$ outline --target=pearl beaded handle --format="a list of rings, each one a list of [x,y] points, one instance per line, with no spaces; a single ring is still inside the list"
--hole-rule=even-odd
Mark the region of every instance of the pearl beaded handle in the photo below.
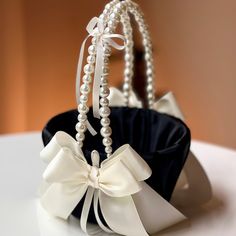
[[[127,11],[125,14],[127,19],[127,15],[129,19],[128,12],[129,12],[133,15],[135,19],[138,24],[139,30],[141,34],[143,39],[143,43],[144,51],[145,51],[144,56],[146,64],[146,70],[147,82],[146,87],[148,106],[151,109],[153,105],[155,97],[154,94],[154,69],[153,62],[152,45],[150,37],[150,34],[142,12],[139,6],[135,3],[130,0],[126,0],[128,1],[128,6]],[[130,55],[128,51],[125,51],[125,56],[126,66],[124,74],[125,77],[124,82],[123,88],[123,92],[125,99],[126,105],[128,106],[129,101],[129,97],[133,88],[132,89],[133,66],[134,63],[133,58],[133,52],[132,50]],[[127,45],[128,43],[131,45],[128,47],[133,47],[132,33],[132,29],[131,24],[126,22],[126,30],[128,35],[124,34],[124,35],[128,40]]]
[[[92,80],[92,75],[94,71],[94,64],[96,60],[96,46],[99,39],[99,35],[94,35],[92,39],[92,43],[88,49],[89,56],[87,58],[87,63],[84,67],[84,72],[85,74],[82,79],[83,82],[80,88],[81,94],[79,99],[78,112],[79,110],[78,121],[76,128],[77,132],[76,139],[80,147],[84,146],[83,145],[83,141],[85,138],[85,132],[87,128],[87,113],[89,109],[87,105],[88,97],[90,90],[90,84]],[[112,142],[111,135],[112,131],[110,127],[110,121],[109,116],[110,114],[109,101],[107,97],[109,96],[109,91],[107,78],[109,70],[108,64],[111,53],[111,49],[107,41],[103,41],[103,65],[101,78],[100,85],[100,100],[99,102],[101,106],[99,110],[99,114],[101,117],[101,123],[102,127],[100,132],[103,137],[103,144],[105,147],[105,151],[108,158],[112,152]],[[125,13],[128,17],[128,9],[135,14],[137,19],[141,19],[141,22],[143,22],[138,11],[135,6],[136,4],[132,6],[130,0],[120,2],[116,0],[113,0],[111,3],[107,4],[103,13],[99,18],[105,28],[104,33],[108,34],[112,34],[114,32],[117,25],[121,20],[122,23],[122,15],[124,20]],[[128,38],[129,44],[130,42],[132,47],[132,38]],[[127,23],[126,25],[127,29],[132,28]],[[126,53],[130,52],[130,46],[126,51]],[[143,31],[147,28],[142,27]],[[112,8],[112,14],[110,11]],[[125,25],[124,27],[123,27],[125,32]],[[149,53],[152,50],[148,50]]]
[[[155,99],[154,92],[154,71],[152,49],[152,44],[150,38],[150,36],[147,25],[143,16],[143,14],[139,6],[135,3],[130,0],[126,0],[126,11],[123,11],[120,17],[121,18],[121,22],[123,26],[123,30],[124,36],[126,40],[125,55],[124,57],[125,63],[124,77],[123,92],[125,100],[125,103],[128,107],[129,103],[129,99],[131,92],[133,89],[132,83],[133,75],[134,56],[133,47],[134,43],[133,42],[132,28],[129,13],[133,14],[138,25],[139,29],[143,39],[143,43],[145,54],[144,56],[146,65],[147,86],[146,87],[148,106],[151,109]],[[119,1],[114,0],[106,6],[105,11],[106,15],[110,11],[112,13],[115,6]],[[108,19],[105,17],[103,17],[104,22],[107,22]],[[111,13],[111,17],[114,17],[114,14],[112,14]]]

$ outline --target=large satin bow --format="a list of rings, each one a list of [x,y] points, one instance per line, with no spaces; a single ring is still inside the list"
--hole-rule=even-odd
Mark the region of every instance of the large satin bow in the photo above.
[[[97,151],[93,151],[91,155],[93,166],[88,164],[77,142],[71,136],[61,131],[56,133],[52,140],[41,152],[41,156],[45,161],[49,163],[43,175],[44,180],[50,184],[41,199],[41,203],[48,212],[56,216],[67,219],[80,200],[86,195],[81,216],[81,227],[86,233],[86,224],[90,207],[93,199],[93,205],[96,218],[99,225],[102,229],[108,232],[115,232],[125,235],[148,235],[141,221],[133,200],[132,195],[140,191],[142,187],[141,182],[150,177],[151,170],[144,160],[128,145],[121,146],[110,158],[103,161],[99,168],[99,155]],[[98,213],[98,202],[99,202],[102,214],[106,222],[110,229],[103,225]]]
[[[89,210],[93,200],[93,206],[95,215],[97,222],[102,229],[107,232],[115,232],[119,234],[131,236],[146,236],[150,233],[154,233],[179,222],[185,219],[184,215],[177,210],[149,186],[143,181],[151,176],[151,170],[144,160],[128,145],[124,145],[117,149],[111,157],[103,161],[99,168],[99,154],[95,151],[92,152],[92,166],[88,164],[77,142],[69,135],[59,130],[54,136],[47,146],[41,151],[40,156],[48,165],[43,175],[43,177],[47,184],[41,196],[41,203],[48,212],[55,216],[67,219],[80,200],[85,196],[80,222],[83,231],[87,233],[86,226]],[[98,202],[100,207],[102,215],[109,228],[103,225],[98,213]]]
[[[195,156],[190,150],[189,154],[184,167],[182,171],[176,184],[176,186],[172,196],[174,197],[172,199],[174,203],[176,198],[180,195],[184,202],[190,205],[197,204],[199,205],[205,203],[211,199],[212,195],[212,191],[210,182],[205,171],[203,167]],[[184,121],[184,116],[175,98],[172,92],[168,92],[163,96],[153,103],[153,110],[163,113],[171,115]],[[116,88],[110,88],[109,102],[110,106],[125,106],[125,99],[124,95],[121,91]],[[135,93],[131,91],[129,99],[129,107],[135,107],[142,108],[142,103],[137,97]],[[180,193],[184,191],[188,190],[189,193],[184,195]],[[185,195],[186,199],[183,199]],[[196,195],[196,191],[198,194]],[[191,194],[191,198],[189,197]],[[188,188],[185,187],[188,186]]]
[[[172,92],[169,92],[163,96],[159,99],[153,104],[153,109],[156,110],[161,113],[165,113],[176,117],[180,119],[184,120],[184,116]],[[110,89],[109,102],[110,106],[125,106],[125,99],[123,93],[119,90],[117,88],[111,87]],[[136,94],[132,91],[131,91],[129,99],[129,107],[135,107],[142,108],[142,102],[137,98]]]
[[[99,113],[99,96],[100,84],[104,62],[103,58],[104,54],[104,45],[107,44],[118,50],[123,50],[125,46],[117,44],[113,39],[113,38],[117,38],[123,40],[121,41],[125,42],[125,38],[123,35],[119,34],[113,34],[106,32],[104,26],[103,21],[98,18],[99,17],[95,17],[91,19],[86,28],[88,35],[83,42],[81,46],[78,65],[77,69],[76,82],[76,94],[77,102],[79,105],[80,91],[81,72],[82,68],[84,51],[86,42],[89,37],[92,37],[97,36],[96,51],[96,61],[94,74],[93,93],[93,113],[94,117],[99,118],[100,118]],[[88,128],[92,134],[96,133],[89,124]]]

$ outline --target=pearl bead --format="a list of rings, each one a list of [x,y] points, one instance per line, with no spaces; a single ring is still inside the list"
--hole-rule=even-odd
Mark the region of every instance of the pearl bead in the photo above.
[[[126,68],[124,72],[124,75],[128,77],[132,77],[133,75],[133,71],[128,68]]]
[[[109,57],[105,56],[104,55],[103,62],[104,60],[104,64],[108,64],[109,62]]]
[[[91,39],[91,43],[94,45],[98,44],[97,43],[98,38],[96,36]],[[95,45],[95,47],[96,47],[96,46]]]
[[[123,91],[124,96],[127,97],[129,96],[129,91]]]
[[[108,23],[108,27],[114,29],[116,25],[116,22],[111,20],[109,20]]]
[[[147,68],[153,71],[154,67],[153,69],[153,65],[152,62],[148,61],[146,63]]]
[[[87,57],[87,61],[90,65],[91,64],[95,63],[96,59],[95,55],[90,55]]]
[[[112,7],[111,3],[107,3],[105,6],[105,9],[110,10],[111,6]]]
[[[78,120],[81,122],[85,122],[87,119],[87,115],[85,114],[79,114],[78,116]]]
[[[81,141],[82,141],[86,138],[85,137],[84,133],[77,133],[76,136],[76,140]]]
[[[85,132],[87,128],[86,125],[79,122],[79,123],[76,124],[76,128],[77,132]]]
[[[109,104],[109,100],[108,99],[104,97],[105,98],[101,98],[100,101],[100,105],[103,106],[108,106]]]
[[[123,30],[126,35],[129,36],[126,38],[130,40],[132,36],[131,37],[132,33],[132,29],[130,28],[124,28]]]
[[[109,67],[107,66],[103,66],[102,71],[104,72],[102,73],[106,75],[107,74],[109,74]]]
[[[126,82],[123,86],[123,90],[125,91],[129,91],[130,89],[130,85],[127,83]]]
[[[109,107],[102,107],[99,109],[99,113],[101,117],[108,117],[110,115],[111,111]]]
[[[124,80],[124,82],[127,83],[129,83],[131,79],[130,77],[126,77],[125,75]]]
[[[89,110],[89,108],[84,104],[79,104],[78,107],[79,112],[83,114],[86,114]]]
[[[143,45],[147,46],[145,47],[150,47],[151,49],[152,46],[150,41],[145,39],[143,39]]]
[[[101,78],[101,84],[103,85],[107,85],[108,83],[107,77],[103,75]]]
[[[145,50],[146,53],[152,53],[152,49],[151,45],[146,45]]]
[[[149,53],[145,53],[145,60],[150,60],[151,58],[151,54]]]
[[[105,8],[103,11],[103,14],[106,15],[109,13],[108,9]]]
[[[120,15],[122,10],[119,8],[117,8],[117,4],[116,6],[113,10],[114,13],[118,15]]]
[[[109,137],[112,133],[112,131],[110,127],[102,127],[101,131],[100,132],[103,137]]]
[[[110,155],[112,152],[112,147],[111,146],[108,146],[105,148],[105,152]]]
[[[133,67],[133,63],[130,61],[126,61],[125,64],[125,66],[130,68]]]
[[[105,47],[104,49],[103,47],[104,55],[105,55],[109,56],[111,53],[111,48],[109,47]]]
[[[132,61],[134,59],[133,55],[129,54],[130,53],[126,53],[125,56],[125,60],[130,61],[128,60]]]
[[[86,103],[88,101],[88,97],[84,94],[83,93],[80,97],[80,102],[82,103]]]
[[[153,90],[153,88],[152,84],[149,84],[147,87],[147,91],[150,92],[154,91]]]
[[[151,110],[153,106],[153,102],[149,102],[148,105]]]
[[[85,74],[82,79],[83,82],[86,83],[91,83],[92,79],[91,75],[87,74]]]
[[[122,10],[126,9],[125,8],[125,4],[124,6],[123,2],[118,2],[120,3],[116,4],[116,8]]]
[[[153,82],[153,78],[149,76],[147,79],[148,84],[149,83],[152,83]]]
[[[145,27],[141,26],[140,26],[139,30],[142,34],[146,34],[146,30],[147,31]]]
[[[105,19],[105,15],[103,14],[102,13],[99,17],[100,20],[104,21]]]
[[[115,21],[119,21],[120,20],[120,16],[116,14],[114,12],[110,15],[110,19],[114,19]]]
[[[149,100],[153,99],[153,94],[152,93],[148,93],[148,98]]]
[[[112,143],[112,139],[109,137],[105,137],[107,138],[103,138],[103,145],[106,146],[106,147],[111,145]]]
[[[86,64],[84,67],[84,73],[88,74],[92,74],[94,71],[94,66],[91,64]]]
[[[89,54],[92,55],[96,54],[96,46],[94,45],[90,45],[88,49]]]
[[[90,87],[86,84],[82,84],[80,88],[81,93],[84,94],[88,94],[90,91]]]
[[[102,118],[100,122],[101,122],[101,125],[105,127],[110,125],[110,119],[106,117],[105,117],[103,118]]]
[[[101,97],[105,97],[109,96],[110,92],[109,88],[106,86],[102,86],[100,89],[100,95]]]
[[[153,74],[153,70],[150,68],[148,68],[146,72],[147,76],[152,76]]]

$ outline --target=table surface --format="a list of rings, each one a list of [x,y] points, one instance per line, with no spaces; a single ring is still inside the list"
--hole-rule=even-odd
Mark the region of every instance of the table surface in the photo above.
[[[0,235],[9,236],[80,236],[85,235],[80,231],[78,220],[72,217],[67,221],[65,221],[51,217],[41,208],[38,200],[37,187],[40,183],[42,173],[45,167],[39,157],[39,152],[43,147],[40,135],[39,133],[29,133],[25,134],[0,136],[0,159],[1,163],[0,168]],[[184,207],[184,203],[181,210],[187,215],[189,219],[155,235],[186,236],[236,236],[236,188],[235,184],[236,174],[236,151],[213,145],[193,140],[191,148],[206,171],[209,177],[213,190],[213,199],[203,206]],[[96,226],[89,225],[97,234],[102,236],[107,235],[99,230]]]

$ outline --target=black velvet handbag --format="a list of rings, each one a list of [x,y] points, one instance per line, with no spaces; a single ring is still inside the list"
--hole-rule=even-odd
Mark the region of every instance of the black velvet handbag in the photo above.
[[[85,75],[83,78],[83,83],[80,88],[82,95],[78,98],[79,104],[78,109],[67,111],[50,119],[43,129],[42,134],[43,143],[46,146],[58,131],[64,131],[70,135],[81,144],[82,150],[87,161],[91,164],[90,156],[94,149],[98,151],[102,161],[109,157],[112,150],[116,150],[124,144],[129,144],[146,162],[152,171],[152,175],[145,182],[165,199],[169,201],[178,178],[188,155],[190,144],[190,131],[184,122],[174,117],[154,111],[152,107],[154,100],[153,72],[151,44],[147,28],[139,8],[130,1],[124,1],[117,7],[117,1],[115,0],[108,5],[100,18],[108,29],[110,25],[110,33],[112,33],[112,24],[109,19],[120,19],[123,26],[123,30],[126,43],[125,44],[125,81],[123,90],[124,98],[124,106],[120,107],[109,107],[108,99],[109,91],[107,81],[108,71],[107,66],[110,50],[109,42],[105,41],[102,56],[103,61],[101,74],[98,77],[102,79],[99,83],[100,89],[100,98],[93,94],[94,99],[100,100],[100,105],[99,109],[102,120],[98,119],[94,116],[94,105],[88,109],[84,104],[90,89],[88,87],[93,69],[92,63],[95,63],[94,54],[98,57],[96,50],[93,55],[94,45],[98,45],[96,40],[92,40],[92,44],[89,48],[89,63],[84,67]],[[132,13],[139,24],[139,29],[144,37],[143,39],[147,69],[147,95],[149,108],[138,108],[130,106],[130,97],[132,84],[133,46],[131,34],[132,32],[128,13]],[[77,204],[72,214],[79,218],[83,207],[84,199]],[[100,135],[92,135],[88,129],[82,129],[87,124],[97,131],[103,129]],[[90,210],[88,221],[92,222],[96,222],[93,210]],[[119,18],[114,16],[116,9],[121,9]],[[110,141],[109,135],[112,135],[112,144]],[[81,130],[85,132],[78,135]],[[97,69],[97,64],[95,68],[95,74]],[[78,119],[81,124],[78,126]],[[97,35],[92,35],[94,39]],[[107,120],[109,124],[104,124]],[[112,134],[107,131],[112,130]],[[87,118],[86,122],[83,118]]]

